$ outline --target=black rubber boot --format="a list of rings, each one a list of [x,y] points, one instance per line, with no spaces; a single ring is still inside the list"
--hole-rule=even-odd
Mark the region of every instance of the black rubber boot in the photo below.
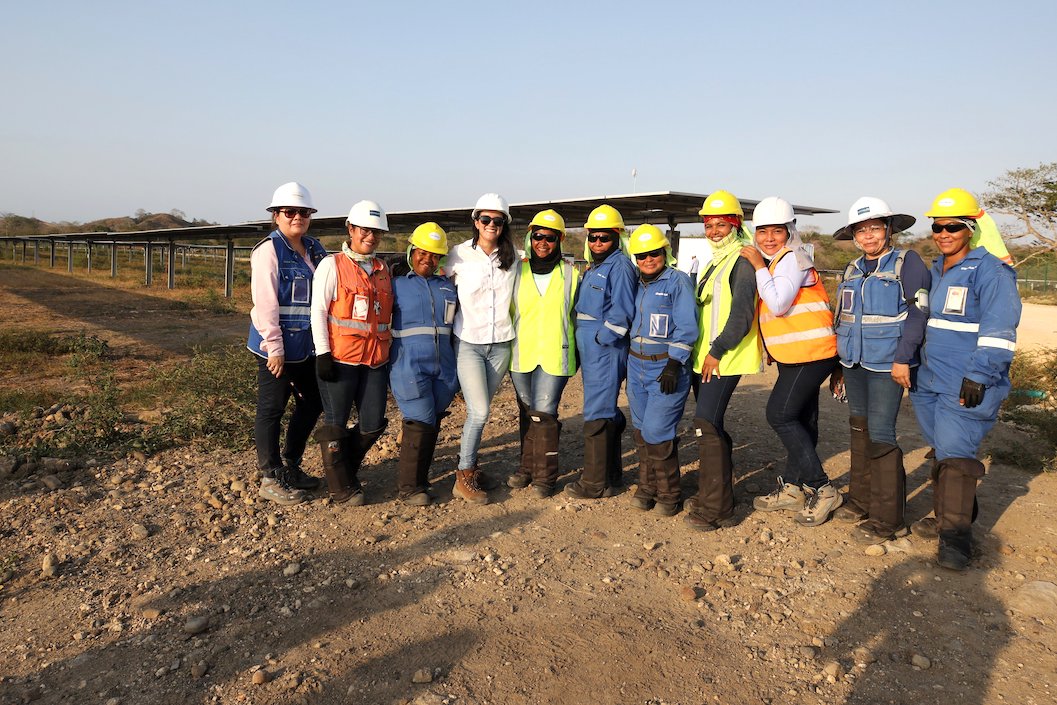
[[[514,489],[520,489],[528,486],[532,482],[531,459],[535,452],[531,445],[533,441],[529,436],[529,432],[531,424],[528,414],[529,410],[518,399],[517,403],[519,411],[519,433],[521,445],[520,462],[518,470],[507,478],[507,485]]]
[[[953,570],[964,570],[968,567],[972,553],[972,524],[975,514],[977,480],[984,475],[984,465],[974,458],[950,458],[939,462],[939,475],[940,513],[937,517],[939,528],[939,542],[937,562],[940,566]]]
[[[618,409],[618,416],[606,426],[607,447],[606,452],[606,479],[607,487],[611,490],[608,494],[614,494],[624,486],[623,475],[622,437],[627,425],[626,417]]]
[[[381,428],[369,433],[362,433],[357,425],[347,433],[342,443],[346,469],[351,481],[359,488],[358,473],[369,450],[385,431],[389,420],[383,419]]]
[[[647,446],[639,429],[633,429],[633,436],[639,461],[638,483],[637,488],[631,500],[632,506],[638,509],[646,511],[651,510],[656,504],[656,490],[655,478],[652,465],[652,461],[647,451]]]
[[[871,443],[871,484],[869,518],[856,528],[855,538],[860,543],[879,543],[906,533],[905,516],[906,492],[906,475],[903,463],[903,452],[899,447],[891,444]]]
[[[575,499],[597,499],[602,497],[607,485],[607,469],[609,441],[609,427],[613,423],[605,420],[593,420],[584,422],[584,466],[579,480],[566,485],[564,492]]]
[[[844,503],[834,512],[833,519],[845,522],[857,522],[867,517],[871,505],[872,477],[870,441],[866,417],[852,416],[849,418],[850,438],[850,452],[849,489],[844,499]]]
[[[437,438],[437,427],[416,420],[404,420],[403,424],[402,439],[397,469],[397,486],[399,499],[408,504],[423,506],[430,503],[430,498],[427,492],[428,485],[427,476]]]
[[[678,458],[678,438],[658,444],[647,444],[647,450],[656,484],[656,511],[664,516],[673,516],[682,510],[682,499],[680,481],[680,466]]]
[[[552,494],[559,474],[559,444],[561,425],[555,416],[532,409],[529,413],[531,425],[526,438],[531,438],[533,455],[530,461],[533,489],[538,497],[548,497]]]
[[[692,527],[707,531],[713,530],[732,517],[734,508],[733,485],[731,457],[729,445],[726,439],[712,423],[696,417],[694,423],[699,457],[698,492],[685,519]]]
[[[314,437],[320,444],[322,461],[330,499],[336,503],[351,502],[355,507],[365,503],[365,496],[355,475],[349,472],[347,451],[348,441],[348,433],[345,429],[332,425],[323,425],[316,430]]]

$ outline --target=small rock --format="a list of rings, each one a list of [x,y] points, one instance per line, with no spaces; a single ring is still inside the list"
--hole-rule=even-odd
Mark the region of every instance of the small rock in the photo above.
[[[873,544],[866,547],[864,551],[865,555],[875,557],[886,555],[887,551],[886,547],[882,544]]]
[[[647,551],[652,551],[658,548],[662,545],[661,542],[652,541],[654,542],[645,542],[642,547]]]
[[[769,529],[763,528],[758,536],[758,541],[761,543],[770,543],[773,539],[773,532]]]
[[[149,531],[143,524],[134,524],[130,529],[130,536],[135,541],[143,541],[151,535]]]
[[[452,561],[458,563],[468,563],[474,561],[478,555],[475,552],[466,550],[456,550],[458,551],[453,551],[449,554]]]
[[[240,493],[246,491],[246,485],[244,481],[236,479],[231,482],[230,487],[231,491],[236,493]]]
[[[42,559],[42,575],[45,577],[54,577],[58,571],[58,562],[54,554],[47,552]]]
[[[210,619],[208,615],[199,615],[187,619],[184,624],[183,629],[184,632],[191,635],[198,634],[205,631],[209,626]]]
[[[714,564],[728,567],[733,565],[733,562],[731,558],[728,554],[718,554],[714,560]]]
[[[809,660],[813,660],[818,657],[819,653],[819,649],[814,646],[803,645],[799,648],[799,652],[802,658]]]
[[[698,600],[698,591],[696,587],[690,586],[684,586],[680,592],[681,599],[688,602],[692,602]]]
[[[199,661],[191,666],[191,674],[194,679],[199,679],[205,676],[209,669],[209,665],[204,661]]]
[[[292,562],[285,567],[282,574],[286,577],[291,577],[296,575],[301,572],[302,568],[301,564],[296,562]]]
[[[1057,584],[1046,581],[1032,581],[1018,588],[1010,600],[1010,606],[1013,610],[1026,616],[1045,619],[1053,619],[1057,614]]]
[[[56,458],[42,458],[40,462],[41,467],[47,472],[52,474],[76,469],[78,464],[71,460]]]
[[[146,454],[142,451],[136,450],[131,454],[133,459],[139,462],[146,462],[147,458]]]
[[[1001,544],[998,549],[1001,554],[1007,556],[1015,554],[1015,548],[1008,544]]]
[[[822,672],[827,678],[838,679],[842,677],[844,672],[842,667],[838,661],[828,661],[823,667]]]
[[[426,668],[420,668],[414,672],[412,679],[412,683],[419,684],[431,683],[433,680],[433,675],[431,670]]]
[[[901,537],[887,542],[885,545],[889,553],[911,553],[913,549],[913,545],[909,539],[905,537]]]
[[[6,422],[0,423],[0,436],[5,437],[11,436],[16,434],[18,429],[15,423],[8,421],[4,421]]]
[[[144,618],[152,620],[158,619],[162,615],[163,611],[161,609],[152,607],[148,607],[141,610],[141,614]]]
[[[59,477],[53,474],[49,474],[40,478],[40,480],[48,489],[53,491],[64,488],[64,484]]]
[[[270,680],[270,675],[267,671],[263,669],[259,669],[253,673],[252,678],[252,683],[255,685],[262,685],[268,683]]]
[[[853,658],[856,664],[869,664],[874,663],[876,659],[872,652],[867,648],[863,647],[859,647],[853,650]]]
[[[930,659],[920,654],[913,654],[911,658],[911,664],[916,667],[922,670],[926,670],[931,667],[931,663]]]
[[[106,702],[105,705],[121,705],[121,699],[116,697],[111,697],[113,698],[109,698]]]

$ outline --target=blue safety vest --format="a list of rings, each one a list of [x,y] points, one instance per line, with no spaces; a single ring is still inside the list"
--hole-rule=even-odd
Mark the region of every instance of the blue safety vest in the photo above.
[[[838,313],[836,320],[837,347],[841,362],[846,366],[860,365],[867,370],[878,372],[890,372],[908,314],[908,305],[902,286],[901,271],[906,252],[902,250],[893,250],[880,258],[874,271],[868,273],[862,268],[863,256],[848,265],[837,291]]]
[[[311,285],[314,271],[293,248],[279,230],[275,230],[265,239],[255,245],[254,250],[270,241],[275,250],[278,264],[278,285],[277,296],[279,307],[279,324],[282,331],[285,362],[301,362],[315,354],[310,325]],[[303,235],[302,242],[314,266],[318,265],[327,255],[326,250],[318,240]],[[248,350],[263,358],[267,358],[267,354],[262,348],[263,338],[251,322],[247,344]]]
[[[453,384],[456,377],[455,355],[452,344],[452,330],[458,301],[456,288],[447,277],[436,275],[424,278],[410,271],[407,275],[393,278],[394,304],[392,318],[392,344],[390,352],[392,386],[396,389],[404,378],[411,383],[422,377],[438,377]]]

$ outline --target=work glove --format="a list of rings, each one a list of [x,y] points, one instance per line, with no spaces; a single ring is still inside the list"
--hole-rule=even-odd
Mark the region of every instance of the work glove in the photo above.
[[[967,378],[963,378],[959,394],[959,396],[965,408],[973,408],[982,403],[985,390],[985,385]]]
[[[316,356],[316,370],[318,379],[329,382],[335,382],[337,379],[337,371],[333,359],[332,354],[328,352]]]
[[[676,392],[679,381],[680,371],[684,364],[673,358],[669,358],[665,367],[657,379],[660,384],[661,391],[665,394],[671,394]]]

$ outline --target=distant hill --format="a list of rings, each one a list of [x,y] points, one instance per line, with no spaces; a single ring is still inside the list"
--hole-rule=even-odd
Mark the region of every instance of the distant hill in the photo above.
[[[180,210],[174,210],[168,213],[148,213],[141,210],[134,215],[101,219],[82,223],[73,221],[53,223],[14,214],[0,214],[0,235],[11,236],[27,236],[63,233],[92,232],[125,232],[164,229],[212,225],[216,224],[202,219],[188,220]]]

